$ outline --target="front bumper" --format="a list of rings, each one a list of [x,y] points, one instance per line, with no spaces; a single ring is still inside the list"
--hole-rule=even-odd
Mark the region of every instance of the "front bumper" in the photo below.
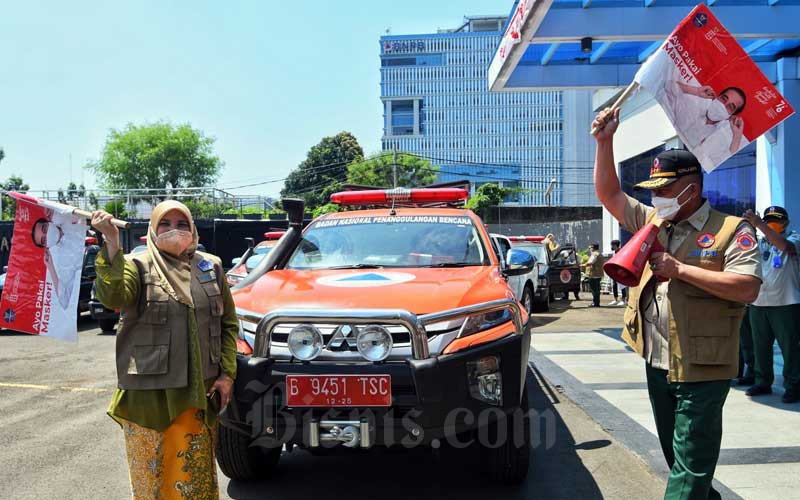
[[[247,435],[261,446],[275,447],[290,443],[305,447],[316,447],[312,429],[322,421],[360,422],[363,429],[369,429],[369,446],[407,446],[430,445],[434,440],[457,439],[464,433],[475,430],[519,409],[525,379],[530,342],[530,330],[526,323],[521,335],[509,335],[501,339],[460,352],[423,359],[409,359],[402,362],[337,364],[328,362],[299,363],[239,355],[237,359],[238,370],[234,394],[236,399],[222,414],[222,424]],[[285,405],[285,378],[292,374],[357,374],[361,375],[386,374],[392,376],[392,406],[383,408],[290,408]],[[503,401],[499,407],[472,398],[467,378],[467,363],[489,355],[499,356],[503,388]]]
[[[99,301],[95,299],[91,299],[88,303],[88,308],[90,312],[92,318],[96,320],[101,319],[119,319],[119,314],[117,311],[105,308],[105,306]]]

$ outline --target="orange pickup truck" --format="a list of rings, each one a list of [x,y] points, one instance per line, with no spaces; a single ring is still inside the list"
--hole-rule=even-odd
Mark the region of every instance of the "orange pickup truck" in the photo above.
[[[240,325],[238,368],[234,400],[222,413],[217,459],[224,474],[242,480],[268,477],[283,454],[298,446],[314,453],[358,453],[374,448],[448,447],[477,449],[483,460],[481,468],[492,479],[504,482],[521,482],[528,470],[530,435],[526,382],[530,337],[527,311],[515,300],[506,278],[532,271],[535,262],[528,252],[511,248],[501,264],[493,250],[488,232],[479,217],[462,206],[468,193],[460,188],[347,191],[330,196],[345,211],[321,216],[302,229],[303,206],[300,200],[284,200],[291,226],[259,264],[232,288]]]

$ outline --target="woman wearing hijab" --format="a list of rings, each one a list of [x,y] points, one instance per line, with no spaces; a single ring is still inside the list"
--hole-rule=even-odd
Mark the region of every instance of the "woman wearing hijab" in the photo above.
[[[214,450],[218,412],[230,402],[236,370],[236,341],[238,325],[234,304],[218,258],[197,252],[198,234],[188,207],[171,199],[156,206],[150,220],[147,237],[147,251],[126,258],[121,254],[118,229],[110,223],[112,216],[104,211],[93,212],[92,225],[103,234],[105,243],[96,260],[97,297],[107,308],[119,308],[122,312],[116,340],[116,356],[118,385],[107,413],[123,427],[134,500],[219,499]]]

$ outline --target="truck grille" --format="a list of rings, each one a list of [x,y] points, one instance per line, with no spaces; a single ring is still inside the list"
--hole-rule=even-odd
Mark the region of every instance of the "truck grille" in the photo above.
[[[399,347],[410,346],[410,333],[405,327],[394,325],[380,325],[389,331],[392,337],[394,347]],[[291,330],[299,324],[293,323],[285,323],[276,325],[272,332],[271,339],[271,344],[276,345],[284,346],[287,344],[288,336]],[[356,342],[358,327],[352,325],[351,329],[353,333],[346,337],[348,341],[342,342],[341,346],[328,348],[328,350],[336,352],[343,351],[357,352]],[[313,324],[322,333],[324,345],[328,346],[333,336],[341,325],[329,324]],[[437,334],[429,334],[429,339],[435,337]]]

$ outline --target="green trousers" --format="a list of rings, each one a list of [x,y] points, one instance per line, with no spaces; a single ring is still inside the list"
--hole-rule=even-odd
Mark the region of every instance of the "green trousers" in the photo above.
[[[601,282],[602,278],[595,278],[589,277],[588,281],[593,300],[593,305],[599,306],[600,302]]]
[[[773,361],[773,345],[776,339],[784,360],[783,375],[785,389],[800,388],[800,304],[769,307],[749,306],[749,319],[753,334],[755,358],[755,372],[756,384],[770,388],[774,380]]]
[[[748,311],[743,318],[740,329],[740,346],[739,369],[739,377],[753,377],[755,360],[753,335],[749,317],[749,306]]]
[[[723,406],[730,388],[730,380],[681,383],[670,383],[667,378],[668,372],[646,364],[648,391],[661,447],[670,470],[664,500],[696,500],[721,499],[720,494],[711,486],[721,446]]]

